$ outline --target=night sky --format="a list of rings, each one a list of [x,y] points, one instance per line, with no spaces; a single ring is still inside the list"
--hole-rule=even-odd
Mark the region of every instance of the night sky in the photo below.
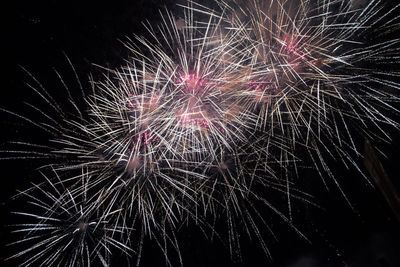
[[[141,23],[146,20],[157,26],[160,22],[159,10],[165,6],[179,15],[179,9],[175,6],[176,0],[86,1],[67,1],[53,0],[31,1],[27,0],[15,1],[7,0],[6,8],[2,8],[4,13],[2,26],[5,28],[2,33],[3,54],[3,76],[0,94],[0,108],[28,115],[24,102],[36,103],[37,98],[27,84],[33,84],[26,70],[41,83],[56,100],[63,104],[65,92],[54,71],[59,72],[73,94],[79,92],[75,77],[66,57],[71,61],[84,87],[88,87],[88,78],[90,74],[94,77],[101,77],[101,69],[93,64],[112,68],[116,68],[123,64],[129,53],[121,42],[134,35],[147,35]],[[312,241],[312,245],[300,238],[277,218],[271,221],[278,240],[271,240],[269,245],[273,258],[272,262],[267,260],[257,245],[247,241],[243,242],[243,266],[400,266],[400,226],[381,193],[370,185],[355,170],[348,170],[338,167],[336,173],[354,208],[352,209],[331,181],[328,191],[320,179],[312,170],[302,172],[299,183],[303,184],[305,189],[316,197],[316,201],[320,208],[310,207],[301,209],[300,216],[294,217],[294,223]],[[27,188],[38,176],[34,169],[41,164],[35,161],[13,160],[1,160],[0,165],[0,214],[0,254],[0,266],[17,266],[16,261],[2,262],[12,251],[6,244],[12,240],[9,225],[15,222],[10,214],[15,208],[15,204],[9,199],[20,189]],[[230,259],[229,250],[218,241],[208,242],[195,228],[180,232],[183,261],[186,266],[236,266]],[[36,129],[10,115],[0,111],[0,150],[6,149],[8,140],[19,140],[45,142],[45,137]],[[397,155],[400,150],[400,134],[393,132],[393,145],[382,145],[382,149],[387,153],[387,159],[381,158],[383,165],[399,192],[399,183],[400,168]],[[142,266],[158,266],[164,263],[161,251],[148,241],[144,248]]]

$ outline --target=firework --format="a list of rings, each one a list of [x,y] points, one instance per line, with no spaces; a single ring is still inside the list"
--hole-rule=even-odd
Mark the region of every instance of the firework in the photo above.
[[[47,179],[42,184],[34,186],[30,189],[20,193],[30,205],[29,211],[14,212],[19,216],[23,216],[25,222],[14,226],[16,233],[23,235],[19,240],[11,244],[24,248],[10,258],[24,258],[22,265],[40,264],[49,266],[58,265],[71,265],[88,266],[96,261],[104,266],[109,266],[111,251],[116,249],[126,254],[133,252],[120,237],[126,236],[132,229],[126,226],[119,216],[120,210],[110,207],[103,207],[100,196],[87,191],[87,181],[91,179],[86,173],[82,174],[82,185],[78,185],[66,187],[66,183],[62,181],[55,171],[54,174],[56,183],[43,176]]]
[[[41,146],[29,143],[15,143],[28,147],[24,150],[7,151],[8,155],[24,158],[45,158],[49,160],[41,169],[50,167],[55,177],[21,194],[29,198],[38,211],[17,213],[36,222],[17,225],[17,231],[28,235],[15,244],[28,243],[27,248],[11,258],[26,258],[23,264],[40,263],[44,264],[89,265],[93,260],[109,265],[112,250],[119,250],[128,255],[136,253],[138,266],[144,239],[150,239],[157,243],[169,264],[168,250],[173,247],[182,265],[177,234],[185,225],[196,225],[204,232],[228,241],[232,257],[240,259],[240,244],[243,234],[250,239],[256,239],[269,258],[268,237],[274,235],[268,224],[271,214],[278,217],[303,238],[308,239],[293,223],[292,206],[297,204],[315,205],[311,196],[299,189],[295,179],[300,167],[313,167],[323,179],[326,174],[341,188],[329,165],[331,160],[354,166],[362,173],[356,162],[360,154],[357,141],[358,136],[374,139],[389,140],[384,129],[400,127],[397,121],[398,83],[399,72],[393,70],[385,72],[385,68],[398,67],[399,39],[390,37],[399,29],[399,18],[394,15],[398,7],[386,9],[376,0],[359,10],[346,1],[233,1],[216,1],[220,8],[218,12],[189,0],[180,18],[167,11],[161,13],[162,23],[156,27],[146,23],[148,38],[136,36],[125,44],[132,56],[118,69],[104,69],[102,79],[91,80],[92,94],[83,94],[84,110],[69,96],[77,115],[64,114],[58,104],[40,85],[35,91],[61,118],[56,118],[32,105],[47,122],[41,123],[16,115],[51,135],[51,145]]]
[[[395,37],[398,27],[399,20],[396,14],[397,7],[391,8],[384,8],[379,1],[373,1],[361,9],[355,9],[350,1],[254,1],[244,4],[240,1],[220,1],[226,15],[226,27],[238,31],[237,50],[245,58],[243,68],[247,83],[242,84],[241,93],[248,98],[242,107],[258,117],[253,127],[260,128],[269,135],[283,135],[287,137],[293,151],[304,145],[307,151],[302,157],[305,161],[308,155],[321,176],[323,171],[333,178],[327,159],[340,160],[347,166],[357,166],[357,158],[360,154],[356,140],[359,133],[370,139],[390,140],[384,130],[389,127],[398,128],[398,123],[395,118],[398,113],[396,106],[399,99],[396,91],[398,87],[398,47],[399,39]],[[390,68],[391,72],[383,72],[384,68]]]

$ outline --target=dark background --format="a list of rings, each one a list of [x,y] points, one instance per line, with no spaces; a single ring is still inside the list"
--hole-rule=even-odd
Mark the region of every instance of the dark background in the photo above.
[[[3,9],[2,52],[2,79],[0,95],[0,107],[9,110],[21,112],[26,115],[24,101],[34,103],[32,90],[27,86],[32,80],[22,68],[27,70],[40,81],[49,93],[62,103],[65,92],[55,74],[56,69],[67,83],[73,94],[78,90],[75,77],[68,63],[65,54],[70,59],[84,86],[86,87],[89,74],[100,78],[101,70],[92,63],[113,68],[120,66],[129,53],[120,41],[135,34],[142,35],[147,34],[140,22],[147,20],[155,25],[160,23],[159,9],[166,6],[180,14],[174,0],[88,1],[68,1],[52,0],[35,1],[24,0],[20,1],[7,1]],[[305,208],[302,214],[294,218],[294,223],[312,240],[310,244],[298,237],[277,219],[273,226],[276,231],[278,241],[271,240],[269,245],[273,257],[273,261],[266,260],[258,246],[249,242],[243,242],[243,266],[400,266],[400,227],[380,192],[371,186],[354,171],[348,171],[337,168],[341,183],[353,206],[353,210],[332,183],[327,191],[320,179],[311,171],[303,171],[299,181],[314,194],[321,209]],[[12,239],[8,225],[13,223],[10,211],[15,210],[10,199],[19,189],[26,188],[30,181],[37,179],[33,170],[38,164],[31,161],[1,160],[0,165],[0,237],[1,245],[0,266],[17,266],[15,261],[3,262],[4,258],[10,256],[10,248],[4,245]],[[197,231],[191,229],[181,234],[183,240],[181,244],[185,266],[234,266],[229,255],[229,250],[217,241],[212,244],[204,239]],[[19,119],[0,111],[0,150],[4,150],[8,141],[18,139],[43,141],[43,137],[37,129],[32,129]],[[393,133],[393,145],[383,147],[387,155],[387,159],[382,158],[384,167],[398,189],[400,172],[397,155],[400,148],[399,133]],[[159,250],[148,243],[144,249],[142,266],[158,266],[163,264],[163,258]]]

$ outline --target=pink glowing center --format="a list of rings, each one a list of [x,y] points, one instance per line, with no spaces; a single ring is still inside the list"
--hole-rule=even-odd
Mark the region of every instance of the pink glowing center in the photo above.
[[[209,126],[209,122],[203,117],[201,113],[192,113],[182,112],[178,117],[179,123],[186,127],[191,127],[196,126],[204,128],[208,128]]]
[[[187,92],[194,93],[198,92],[201,88],[205,87],[207,84],[204,79],[203,80],[200,76],[193,74],[183,74],[185,75],[181,75],[178,81],[180,83],[184,85]]]
[[[290,53],[303,60],[305,60],[306,59],[304,54],[301,53],[301,49],[298,44],[299,42],[291,35],[285,35],[283,38],[283,40],[279,41],[284,49]]]

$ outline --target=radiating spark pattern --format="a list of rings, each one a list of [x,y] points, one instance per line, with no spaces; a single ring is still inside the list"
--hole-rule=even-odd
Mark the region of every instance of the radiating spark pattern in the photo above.
[[[33,224],[21,224],[18,231],[27,232],[39,243],[11,257],[18,258],[42,248],[41,252],[27,259],[23,264],[38,263],[54,265],[61,263],[87,265],[94,257],[106,265],[110,256],[109,247],[114,247],[130,255],[129,244],[134,243],[139,266],[143,240],[148,237],[157,243],[169,264],[168,251],[172,248],[182,263],[176,232],[190,224],[199,226],[204,233],[227,239],[232,257],[240,260],[240,233],[258,241],[268,258],[268,236],[275,236],[268,224],[271,214],[278,217],[303,238],[308,239],[293,223],[292,206],[296,203],[315,205],[313,197],[297,188],[295,177],[302,166],[314,168],[324,180],[327,175],[342,189],[329,165],[329,160],[342,162],[346,167],[353,166],[363,173],[356,161],[360,155],[357,140],[360,136],[372,139],[389,140],[385,128],[398,128],[398,106],[400,38],[392,38],[399,28],[398,6],[386,9],[380,1],[372,1],[362,9],[354,9],[350,1],[322,0],[305,1],[261,0],[217,0],[218,11],[189,0],[180,19],[167,11],[161,12],[162,23],[156,27],[147,23],[148,38],[136,36],[125,44],[131,54],[125,65],[115,70],[104,69],[104,79],[91,82],[93,94],[84,97],[88,108],[84,111],[75,106],[78,116],[68,120],[64,115],[61,122],[43,113],[49,123],[42,124],[20,117],[55,136],[44,154],[37,152],[39,147],[29,143],[27,151],[9,151],[10,154],[49,158],[49,164],[63,180],[49,179],[35,189],[50,199],[50,203],[41,200],[29,191],[23,194],[33,199],[33,204],[44,210],[43,214],[18,213],[40,221]],[[36,90],[54,110],[61,110],[49,94]],[[88,235],[101,245],[93,247],[86,242]],[[85,169],[85,175],[70,175],[80,169]],[[119,241],[115,238],[126,234],[128,238]],[[220,221],[224,226],[222,230],[216,226]],[[56,157],[68,162],[52,161]],[[51,237],[44,236],[49,232],[56,233]],[[282,202],[288,211],[281,211]],[[66,181],[74,186],[63,186]],[[47,192],[48,187],[57,194]]]
[[[105,266],[109,266],[111,251],[118,250],[128,255],[134,251],[128,247],[125,237],[131,229],[120,220],[120,210],[102,205],[98,195],[87,196],[90,191],[85,190],[86,184],[66,188],[62,180],[56,183],[52,182],[45,175],[46,181],[39,185],[35,185],[29,190],[19,193],[28,199],[29,208],[15,213],[25,218],[26,223],[15,225],[15,232],[22,235],[21,239],[13,243],[21,250],[10,258],[27,256],[22,265],[34,265],[38,264],[50,266],[56,265],[75,266],[88,266],[95,263]],[[84,172],[81,176],[83,184],[90,179]],[[52,173],[59,179],[58,173]]]

